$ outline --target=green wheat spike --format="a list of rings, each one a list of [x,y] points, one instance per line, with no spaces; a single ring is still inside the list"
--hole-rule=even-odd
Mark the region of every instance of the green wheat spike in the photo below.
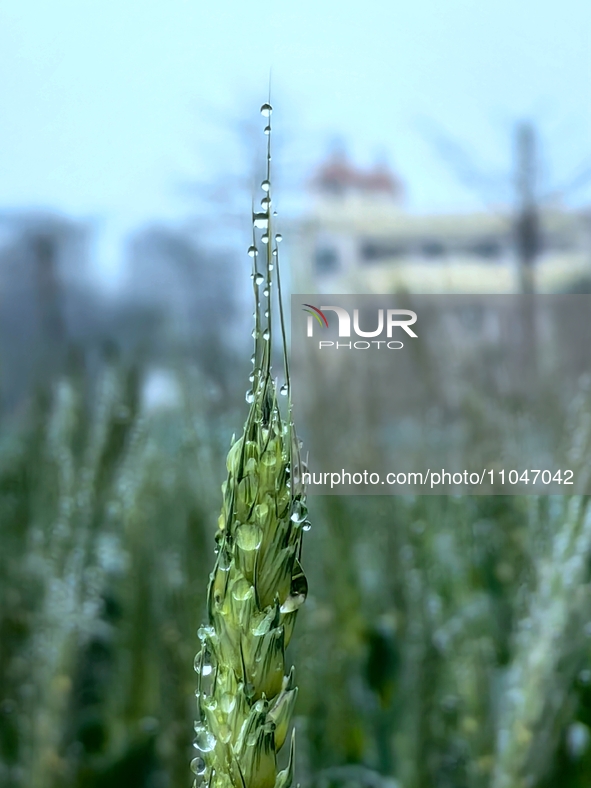
[[[199,677],[197,693],[198,720],[195,724],[197,757],[191,763],[196,786],[202,784],[216,788],[289,788],[294,776],[294,735],[291,739],[288,766],[277,773],[277,754],[285,742],[297,694],[293,667],[286,674],[285,651],[291,637],[297,613],[307,594],[307,582],[300,563],[302,532],[309,528],[298,442],[293,423],[277,243],[282,237],[274,235],[270,169],[271,149],[270,104],[264,104],[260,111],[267,120],[267,168],[260,210],[253,207],[252,242],[249,253],[253,259],[253,284],[255,300],[255,350],[253,358],[252,389],[246,394],[250,407],[242,436],[231,446],[227,459],[227,480],[222,486],[223,502],[216,539],[217,557],[208,588],[208,624],[198,631],[202,646],[194,662]],[[285,381],[280,390],[271,375],[273,332],[275,325],[273,294],[277,292]],[[286,418],[282,414],[277,393],[287,395]],[[259,271],[259,256],[265,268]]]

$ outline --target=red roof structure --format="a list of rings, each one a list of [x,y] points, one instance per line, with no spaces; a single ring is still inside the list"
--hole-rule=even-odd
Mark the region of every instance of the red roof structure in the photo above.
[[[403,186],[401,182],[391,171],[386,163],[377,163],[369,170],[361,169],[352,164],[343,150],[336,150],[327,159],[318,169],[312,179],[311,184],[314,190],[324,194],[331,194],[337,196],[352,193],[381,194],[388,195],[395,199],[400,199],[403,195]]]

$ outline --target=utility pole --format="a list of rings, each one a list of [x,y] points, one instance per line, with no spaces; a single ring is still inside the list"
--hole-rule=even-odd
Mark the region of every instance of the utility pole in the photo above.
[[[535,272],[535,264],[541,248],[540,229],[540,219],[537,195],[537,164],[535,130],[530,122],[523,122],[517,125],[515,137],[516,149],[516,172],[517,208],[514,228],[520,292],[522,296],[519,306],[519,320],[521,327],[520,367],[522,371],[521,384],[524,388],[524,394],[531,393],[537,376],[537,337],[535,293],[536,289]]]
[[[537,171],[537,163],[535,129],[531,123],[523,122],[516,127],[516,163],[517,213],[514,231],[519,273],[520,293],[532,295],[535,291],[535,261],[541,249],[540,222],[536,191]]]

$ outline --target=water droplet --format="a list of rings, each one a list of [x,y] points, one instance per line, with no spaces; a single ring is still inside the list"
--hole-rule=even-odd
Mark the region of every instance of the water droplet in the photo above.
[[[274,264],[273,263],[269,263],[268,266],[268,270],[271,271],[273,270],[274,266]]]
[[[277,214],[278,216],[277,211],[273,211],[273,216],[277,216]]]
[[[248,249],[248,254],[250,257],[254,257],[257,251],[255,246],[253,245],[251,245]]]
[[[198,637],[202,642],[209,638],[213,637],[215,634],[215,630],[213,626],[208,625],[206,626],[202,626],[199,628],[197,633]]]
[[[195,747],[202,752],[209,752],[213,750],[216,744],[216,740],[212,733],[210,733],[204,726],[199,726],[196,730]]]
[[[202,775],[205,773],[206,767],[205,761],[202,757],[198,756],[191,761],[190,767],[193,773],[197,775]]]
[[[267,196],[261,200],[261,207],[265,209],[267,211],[269,207],[271,202],[270,198]]]
[[[267,288],[265,288],[263,292],[263,295],[267,297],[269,296],[269,289]]]
[[[241,549],[247,551],[252,551],[258,549],[262,540],[262,530],[259,526],[251,524],[243,524],[237,531],[236,538],[236,542]]]
[[[254,393],[252,390],[248,390],[250,391],[247,391],[245,396],[246,402],[250,404],[254,402]]]
[[[272,107],[269,103],[265,103],[261,106],[260,110],[261,114],[265,117],[269,117],[271,115],[272,111]]]
[[[302,527],[304,531],[310,531],[311,529],[311,523],[308,521],[304,521],[303,525]]]
[[[217,566],[221,571],[225,572],[229,570],[232,562],[232,555],[230,551],[227,546],[221,549],[218,557]]]
[[[261,186],[262,190],[266,192],[269,192],[270,188],[270,181],[265,179],[265,180],[262,181]]]
[[[244,686],[244,693],[247,698],[251,698],[253,697],[255,693],[255,689],[254,685],[250,682],[247,682]]]
[[[266,451],[262,456],[262,463],[267,467],[272,467],[276,465],[277,461],[277,456],[275,452],[271,451]]]
[[[267,228],[268,224],[268,217],[267,213],[255,213],[253,216],[253,223],[256,228],[263,229]]]
[[[264,128],[264,133],[267,135],[269,135],[271,131],[271,127],[272,126],[268,125]]]
[[[221,698],[220,703],[220,708],[223,713],[227,714],[231,713],[234,709],[236,704],[236,696],[232,693],[224,693]]]
[[[203,707],[211,711],[215,711],[217,707],[217,700],[212,696],[203,699],[202,704],[203,702]]]
[[[249,376],[249,380],[250,382],[254,382],[255,376],[256,375],[252,374],[250,375]]]
[[[260,273],[257,273],[255,277],[255,282],[257,285],[261,285],[262,284],[264,280],[264,276]]]
[[[232,734],[231,728],[227,725],[221,725],[219,729],[219,739],[223,742],[221,743],[227,744],[231,740]]]
[[[267,244],[269,240],[269,235],[266,233],[262,235],[261,238],[262,243],[263,243]]]
[[[263,339],[267,341],[269,340],[270,336],[270,332],[267,328],[263,333]]]
[[[205,652],[201,651],[196,655],[194,662],[194,670],[202,676],[210,676],[213,671],[212,660],[210,652],[206,649]]]
[[[274,248],[272,252],[272,254],[275,258],[277,256],[278,252],[277,248]]]
[[[258,336],[258,332],[256,328],[253,328],[252,333],[251,331],[251,336],[256,339]]]
[[[279,234],[279,233],[275,235],[275,239],[277,243],[279,243],[281,242],[283,238],[281,234]]]
[[[280,390],[280,394],[284,396],[287,396],[288,392],[288,388],[287,384],[285,384],[281,386]],[[292,518],[293,520],[293,515]]]
[[[269,310],[265,310],[264,315],[265,318],[268,318],[270,313],[269,314]]]

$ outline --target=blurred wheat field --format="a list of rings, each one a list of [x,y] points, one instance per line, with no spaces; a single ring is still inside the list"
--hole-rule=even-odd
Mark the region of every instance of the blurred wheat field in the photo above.
[[[585,497],[314,497],[309,501],[314,523],[302,555],[311,590],[287,656],[296,665],[300,692],[295,712],[298,744],[296,779],[303,786],[477,787],[584,786],[591,780],[589,741],[591,718],[591,517]],[[149,407],[143,395],[147,370],[108,353],[90,378],[79,358],[37,388],[19,412],[4,423],[0,452],[0,785],[7,788],[188,786],[195,699],[193,663],[213,553],[221,476],[232,424],[244,414],[235,400],[236,417],[211,411],[201,377],[179,376],[181,396],[173,407]]]

